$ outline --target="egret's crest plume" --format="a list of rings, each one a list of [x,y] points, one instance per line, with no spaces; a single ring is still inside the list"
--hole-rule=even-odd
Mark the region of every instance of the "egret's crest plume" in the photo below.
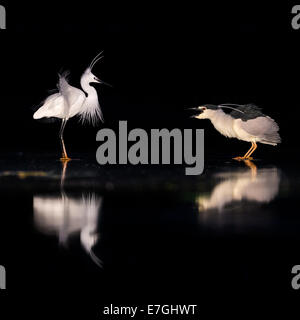
[[[103,118],[98,99],[97,90],[90,84],[95,83],[101,83],[103,82],[92,73],[92,69],[99,60],[103,58],[103,51],[101,51],[92,61],[89,66],[84,72],[81,77],[80,83],[81,85],[81,89],[71,86],[68,81],[69,72],[67,71],[63,72],[62,69],[59,73],[59,80],[57,85],[58,91],[47,97],[37,111],[33,115],[33,119],[50,118],[57,118],[62,119],[61,128],[59,133],[62,150],[62,161],[69,161],[70,159],[67,154],[63,138],[63,134],[67,121],[71,118],[77,115],[79,116],[82,122],[89,122],[95,125],[99,119],[103,122]]]
[[[103,58],[103,49],[92,61],[89,68],[90,68],[91,71],[92,69],[97,62]]]

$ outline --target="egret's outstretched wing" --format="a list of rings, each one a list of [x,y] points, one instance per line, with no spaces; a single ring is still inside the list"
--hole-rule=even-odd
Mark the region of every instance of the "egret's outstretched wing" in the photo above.
[[[59,93],[56,93],[51,95],[44,101],[42,106],[34,113],[33,117],[34,119],[38,119],[46,117],[54,117],[63,118],[64,100],[63,96]]]
[[[276,145],[276,144],[281,142],[281,139],[278,132],[279,131],[279,127],[275,121],[271,118],[267,116],[263,117],[259,117],[245,121],[239,121],[238,125],[245,131],[249,134],[260,138],[263,142]]]
[[[71,86],[67,80],[67,74],[65,73],[59,76],[58,88],[59,92],[53,94],[46,98],[41,107],[34,113],[33,118],[38,119],[46,117],[55,117],[64,119],[68,119],[78,113],[85,99],[85,95],[81,90]]]

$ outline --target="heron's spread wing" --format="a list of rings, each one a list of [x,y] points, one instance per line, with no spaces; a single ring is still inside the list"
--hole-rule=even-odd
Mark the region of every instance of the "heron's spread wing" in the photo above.
[[[272,119],[268,117],[257,117],[259,118],[249,120],[247,121],[242,121],[241,124],[242,129],[243,129],[248,133],[254,136],[259,136],[263,134],[276,132],[280,129],[279,128],[276,122]]]
[[[278,135],[279,128],[276,122],[271,118],[267,116],[263,116],[265,117],[259,117],[245,121],[240,121],[240,127],[249,134],[253,136],[257,137],[263,142],[273,144],[280,143],[281,140],[279,134]]]
[[[259,107],[253,104],[238,105],[230,104],[227,105],[234,106],[234,108],[237,109],[237,110],[230,112],[230,114],[233,118],[237,119],[241,119],[244,121],[257,118],[257,117],[261,117],[266,116],[262,113],[262,109]],[[223,105],[226,106],[227,104],[225,104]]]

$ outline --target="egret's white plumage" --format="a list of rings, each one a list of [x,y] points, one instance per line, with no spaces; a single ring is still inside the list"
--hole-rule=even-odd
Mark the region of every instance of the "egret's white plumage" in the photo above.
[[[62,119],[62,126],[60,131],[60,135],[63,151],[63,159],[69,159],[67,155],[63,140],[63,133],[65,125],[68,119],[78,115],[82,123],[88,122],[94,125],[100,121],[104,121],[102,113],[99,104],[97,92],[94,87],[89,84],[94,83],[103,83],[92,73],[92,69],[96,63],[103,57],[102,52],[96,56],[88,68],[84,72],[81,77],[81,84],[82,90],[79,89],[70,85],[68,81],[68,72],[59,75],[59,80],[57,86],[58,92],[53,94],[46,98],[41,107],[34,113],[33,118],[36,119],[53,117]]]
[[[102,198],[92,194],[82,195],[82,198],[79,198],[68,196],[64,193],[60,195],[55,196],[38,195],[34,196],[33,201],[34,220],[37,228],[41,231],[47,233],[53,233],[58,235],[61,243],[66,243],[70,236],[76,232],[80,232],[80,237],[82,245],[89,253],[92,247],[98,239],[97,225],[100,213],[101,213]]]
[[[215,106],[213,105],[206,105],[195,108],[200,112],[195,118],[200,119],[209,119],[217,131],[218,131],[223,135],[230,138],[236,138],[244,141],[251,142],[252,146],[248,152],[246,153],[244,157],[237,157],[237,159],[243,159],[250,158],[250,156],[257,147],[256,143],[259,142],[265,144],[276,145],[281,142],[281,139],[278,132],[279,128],[276,122],[270,117],[263,114],[260,109],[254,105],[242,105],[235,108],[224,105]],[[229,108],[235,110],[228,114],[223,111],[222,108]]]

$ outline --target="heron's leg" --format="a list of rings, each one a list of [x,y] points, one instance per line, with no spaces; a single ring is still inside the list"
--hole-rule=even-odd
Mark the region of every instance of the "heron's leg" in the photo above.
[[[245,160],[247,158],[249,154],[252,150],[254,148],[254,144],[255,143],[251,142],[251,147],[250,148],[243,157]]]
[[[255,164],[248,159],[245,159],[244,162],[248,168],[249,167],[251,170],[251,174],[253,179],[255,179],[257,175],[257,168]]]
[[[63,119],[62,122],[59,134],[60,139],[62,148],[62,158],[61,156],[60,160],[65,161],[71,160],[70,159],[67,154],[65,146],[63,137],[63,133],[65,128],[66,122],[67,124],[67,119]]]
[[[254,147],[254,143],[252,142],[251,141],[251,146],[250,148],[244,156],[242,158],[241,156],[233,158],[235,160],[241,160],[248,159],[248,156],[250,152],[251,152]]]
[[[257,145],[255,141],[254,144],[253,142],[254,146],[250,152],[248,154],[246,158],[246,159],[250,159],[252,157],[250,157],[255,150],[257,149]]]

